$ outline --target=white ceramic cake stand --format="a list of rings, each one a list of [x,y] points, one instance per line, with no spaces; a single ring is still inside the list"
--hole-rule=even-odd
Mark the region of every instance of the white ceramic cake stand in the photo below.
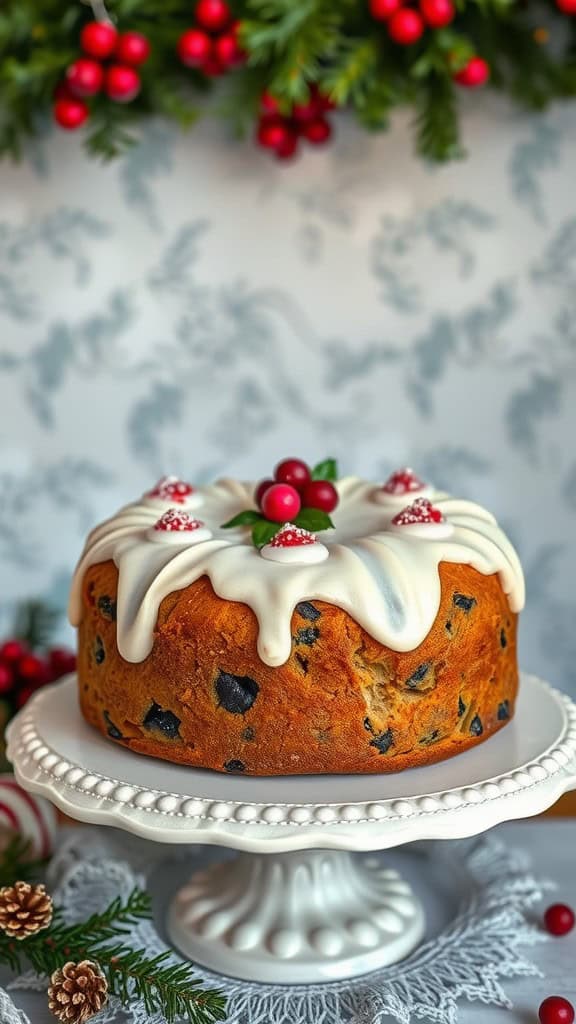
[[[365,851],[383,850],[417,840],[460,838],[480,833],[501,822],[540,813],[576,784],[576,704],[535,677],[524,676],[514,722],[484,744],[441,764],[390,775],[362,776],[305,776],[258,778],[225,775],[183,767],[134,754],[104,738],[85,723],[78,708],[75,676],[42,690],[10,724],[7,751],[20,785],[47,798],[74,819],[121,828],[157,842],[219,844],[242,852],[236,858],[196,873],[168,907],[167,929],[172,942],[186,957],[218,972],[243,979],[279,983],[308,983],[353,977],[406,957],[423,938],[425,923],[422,905],[404,880]]]

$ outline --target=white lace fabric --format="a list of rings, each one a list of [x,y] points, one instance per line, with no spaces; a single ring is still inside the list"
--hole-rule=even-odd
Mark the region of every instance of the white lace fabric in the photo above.
[[[490,836],[478,840],[427,844],[426,855],[459,881],[460,897],[456,913],[444,929],[400,963],[356,979],[336,983],[293,986],[261,985],[217,976],[198,966],[194,971],[205,987],[218,988],[228,997],[227,1024],[380,1024],[388,1015],[401,1024],[424,1019],[431,1024],[456,1024],[459,1004],[465,1001],[511,1007],[502,983],[506,979],[541,975],[524,951],[546,937],[530,919],[530,911],[551,886],[532,877],[526,856]],[[110,829],[72,829],[50,863],[47,883],[68,921],[73,922],[103,908],[117,896],[127,897],[134,887],[143,887],[161,861],[198,857],[201,851],[153,844]],[[166,1024],[161,1013],[150,1017],[141,1002],[123,1009],[114,997],[94,1019],[94,1024]],[[131,946],[145,949],[151,957],[168,948],[151,921],[143,921],[125,938]],[[0,988],[0,1024],[31,1024],[29,1018],[15,1006],[7,992]],[[12,981],[8,988],[45,990],[48,983],[30,972]]]

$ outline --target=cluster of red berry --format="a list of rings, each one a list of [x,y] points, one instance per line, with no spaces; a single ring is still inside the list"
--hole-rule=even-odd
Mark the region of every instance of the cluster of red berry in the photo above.
[[[140,77],[136,69],[148,59],[151,47],[149,41],[143,34],[133,31],[119,33],[112,23],[105,21],[91,21],[83,27],[80,40],[82,50],[85,55],[77,59],[67,70],[65,79],[57,86],[55,94],[54,117],[59,126],[71,131],[78,128],[89,118],[89,109],[85,100],[104,91],[110,100],[120,103],[129,103],[138,95],[141,87]],[[108,65],[102,63],[111,60]]]
[[[405,6],[405,0],[369,0],[370,13],[377,20],[386,22],[389,36],[396,43],[406,46],[416,43],[423,35],[426,28],[439,29],[451,23],[456,14],[456,8],[452,0],[418,0],[418,7]],[[474,55],[465,66],[454,74],[454,80],[460,85],[471,88],[478,87],[486,83],[490,74],[489,64],[482,58]]]
[[[266,519],[281,523],[290,522],[297,516],[302,508],[313,508],[329,513],[335,509],[339,500],[338,492],[329,480],[313,480],[309,466],[303,461],[296,459],[285,459],[277,465],[274,474],[274,479],[266,479],[260,482],[255,492],[255,501]]]
[[[262,147],[274,151],[277,159],[290,159],[297,151],[299,140],[303,139],[314,145],[320,145],[328,141],[332,134],[332,126],[325,115],[336,107],[333,101],[320,93],[316,86],[311,86],[308,102],[303,104],[294,104],[289,113],[282,114],[278,100],[270,93],[265,91],[260,100],[260,116],[257,133],[257,142]]]
[[[22,707],[33,693],[42,686],[57,679],[76,669],[76,657],[74,653],[61,647],[50,648],[45,657],[40,657],[31,651],[26,644],[15,638],[3,643],[0,647],[0,699],[7,700],[17,708]]]
[[[218,76],[238,65],[244,61],[245,55],[238,38],[240,23],[233,20],[232,12],[225,0],[198,0],[194,12],[195,25],[184,32],[178,41],[177,52],[182,63],[189,67],[199,68],[206,76]]]

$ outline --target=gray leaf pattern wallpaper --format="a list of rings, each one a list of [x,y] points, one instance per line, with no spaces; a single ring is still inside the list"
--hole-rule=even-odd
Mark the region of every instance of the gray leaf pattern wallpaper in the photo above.
[[[343,471],[382,479],[397,465],[410,464],[438,485],[488,505],[510,533],[524,561],[529,593],[520,636],[522,664],[576,693],[576,194],[576,109],[561,105],[542,116],[520,115],[495,99],[470,102],[465,121],[469,160],[435,169],[420,162],[410,153],[409,125],[400,119],[387,136],[366,136],[340,117],[337,144],[289,166],[274,164],[249,142],[232,142],[208,124],[186,137],[159,122],[145,128],[141,145],[120,162],[104,166],[87,160],[75,138],[45,134],[23,164],[0,166],[0,561],[2,572],[0,627],[7,628],[16,601],[38,595],[64,609],[71,572],[88,528],[169,471],[199,482],[229,473],[243,477],[265,476],[281,456],[338,457]]]

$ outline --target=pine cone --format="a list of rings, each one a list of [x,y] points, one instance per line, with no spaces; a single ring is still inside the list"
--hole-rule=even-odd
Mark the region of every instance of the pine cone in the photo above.
[[[53,904],[50,895],[46,893],[44,885],[34,885],[18,880],[13,886],[6,886],[0,889],[0,929],[11,938],[19,940],[25,939],[50,925],[53,914]]]
[[[87,960],[77,963],[69,961],[53,973],[48,991],[49,1009],[59,1021],[69,1024],[82,1024],[101,1010],[106,1001],[108,989],[107,981],[97,963]]]

